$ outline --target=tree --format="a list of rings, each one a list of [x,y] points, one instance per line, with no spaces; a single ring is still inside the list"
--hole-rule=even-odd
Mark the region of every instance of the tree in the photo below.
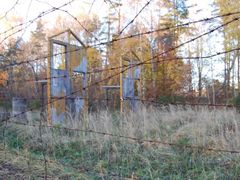
[[[160,96],[167,96],[176,94],[183,90],[186,83],[187,74],[186,71],[190,66],[184,64],[182,60],[174,60],[179,54],[178,48],[177,50],[172,50],[168,53],[164,54],[160,57],[158,55],[157,60],[159,63],[154,66],[157,66],[155,75],[153,73],[153,77],[157,82],[157,88],[160,90],[156,93]],[[159,14],[158,20],[155,25],[157,29],[165,27],[177,26],[183,19],[187,17],[187,11],[184,0],[180,1],[167,1],[169,0],[161,1],[161,0],[157,2],[157,4],[160,12],[163,7],[169,10],[163,15]],[[154,38],[153,36],[154,42],[152,45],[152,49],[154,49],[154,55],[153,57],[162,52],[165,52],[177,46],[180,37],[184,31],[179,28],[174,28],[168,31],[155,33]],[[169,62],[164,59],[170,59]]]
[[[45,30],[43,21],[41,19],[36,22],[36,28],[35,30],[31,32],[31,35],[29,41],[25,43],[25,46],[27,50],[25,53],[28,57],[29,58],[34,59],[38,59],[39,57],[43,57],[46,56],[47,52],[48,45],[47,43]],[[32,77],[35,79],[34,88],[35,95],[38,95],[40,98],[40,84],[38,83],[38,79],[39,81],[41,75],[44,77],[46,77],[47,67],[47,60],[44,58],[28,63],[28,64],[32,71]]]
[[[232,96],[236,96],[235,89],[235,82],[237,79],[238,95],[240,92],[240,73],[239,50],[237,51],[233,51],[235,52],[225,54],[224,61],[225,66],[224,71],[224,86],[225,98],[226,100],[232,97]],[[238,22],[234,22],[226,26],[225,25],[222,31],[223,37],[223,46],[225,51],[239,47],[240,41],[240,35],[239,31],[236,30],[239,29],[239,24]],[[236,6],[237,8],[240,4],[238,0],[227,1],[221,0],[215,0],[215,4],[219,9],[218,14],[223,14],[231,12],[235,12]],[[225,23],[237,17],[237,15],[231,15],[233,16],[228,16],[222,17],[220,24],[221,23]]]

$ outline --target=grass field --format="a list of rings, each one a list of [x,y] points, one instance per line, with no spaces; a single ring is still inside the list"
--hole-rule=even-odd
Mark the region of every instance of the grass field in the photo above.
[[[0,176],[6,179],[43,179],[46,177],[49,179],[167,179],[240,179],[240,157],[238,153],[217,152],[208,150],[208,148],[212,148],[234,150],[240,150],[240,114],[234,110],[216,109],[181,107],[171,106],[167,108],[147,108],[143,107],[137,112],[130,112],[123,115],[115,113],[104,111],[93,113],[79,119],[68,118],[64,124],[59,124],[54,128],[42,127],[40,132],[38,126],[24,126],[11,123],[1,125],[1,132],[0,169]],[[179,146],[168,145],[155,142],[138,141],[126,138],[120,138],[123,136],[133,137],[138,139],[153,140],[178,144]],[[82,129],[113,134],[118,136],[103,135],[91,132],[74,131],[60,128],[65,127]],[[30,120],[29,124],[39,124],[38,116],[34,115],[27,115]],[[200,146],[204,148],[189,148],[184,145],[191,145]]]

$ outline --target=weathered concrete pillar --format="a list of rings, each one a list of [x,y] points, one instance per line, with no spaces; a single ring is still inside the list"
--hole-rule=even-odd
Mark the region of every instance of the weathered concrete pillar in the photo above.
[[[27,100],[23,98],[14,98],[16,97],[12,98],[12,115],[17,117],[13,117],[17,120],[20,120],[26,122],[27,120],[27,114],[22,112],[26,112],[27,110]]]
[[[84,104],[85,100],[81,97],[76,97],[74,102],[75,104],[74,103],[75,107],[75,112],[76,114],[74,115],[78,116],[79,116],[79,115],[83,109],[84,108]]]

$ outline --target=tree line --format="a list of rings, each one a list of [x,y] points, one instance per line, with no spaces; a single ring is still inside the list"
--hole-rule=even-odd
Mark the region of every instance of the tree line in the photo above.
[[[108,2],[108,12],[106,17],[101,17],[96,14],[76,14],[75,18],[68,16],[63,13],[56,18],[54,24],[49,25],[47,19],[41,18],[35,22],[35,29],[30,32],[30,37],[26,39],[22,39],[22,33],[12,36],[0,45],[0,61],[2,69],[0,76],[0,95],[2,98],[21,97],[41,97],[40,87],[37,81],[46,78],[47,64],[47,59],[26,63],[19,66],[3,67],[6,65],[46,56],[48,51],[48,37],[68,28],[72,29],[86,45],[92,47],[87,49],[88,65],[89,71],[95,71],[119,66],[121,61],[126,59],[141,62],[151,59],[154,59],[149,62],[141,66],[140,90],[142,99],[150,99],[165,103],[171,102],[218,103],[233,103],[237,101],[240,91],[240,65],[239,50],[219,56],[214,59],[201,59],[202,56],[211,54],[215,51],[226,51],[238,47],[240,38],[239,21],[234,22],[224,27],[219,31],[212,35],[208,35],[188,44],[181,48],[177,48],[164,54],[161,53],[173,48],[185,40],[196,36],[216,25],[223,24],[238,15],[223,17],[214,22],[196,24],[189,26],[178,27],[179,24],[186,22],[191,21],[190,12],[190,7],[185,0],[158,0],[150,3],[138,17],[131,22],[129,16],[123,12],[123,0],[113,0]],[[240,4],[237,0],[229,2],[222,0],[215,0],[211,7],[213,10],[212,15],[222,14],[237,11]],[[107,85],[119,85],[120,82],[119,75],[88,89],[93,104],[94,99],[100,98],[104,98],[104,91],[100,86]],[[107,76],[113,75],[119,71],[119,69],[97,73],[88,74],[88,84],[97,82]],[[129,10],[134,13],[131,17],[138,13],[145,2],[141,0],[131,0],[128,5]],[[152,33],[137,36],[114,42],[114,39],[154,30],[166,27],[173,27],[177,27],[163,31],[156,31]],[[11,26],[24,22],[21,17],[16,16],[11,18]],[[119,98],[119,91],[115,90],[110,94],[111,98],[115,99]],[[183,57],[200,57],[196,60],[178,58]],[[113,42],[98,46],[93,46],[101,42]],[[128,22],[131,24],[122,32],[123,29]],[[212,47],[220,41],[219,47]],[[33,78],[35,81],[26,81]],[[4,33],[0,38],[4,39]]]

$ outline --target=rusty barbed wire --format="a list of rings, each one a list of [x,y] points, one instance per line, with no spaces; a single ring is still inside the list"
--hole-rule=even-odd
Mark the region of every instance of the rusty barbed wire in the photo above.
[[[103,42],[96,44],[92,46],[88,46],[85,48],[90,48],[108,44],[114,43],[118,41],[134,38],[138,36],[150,34],[156,32],[169,30],[173,28],[177,28],[187,26],[191,24],[193,24],[206,21],[206,22],[218,18],[240,14],[240,11],[236,12],[228,13],[221,15],[215,16],[210,18],[206,18],[194,21],[193,21],[175,26],[170,26],[165,28],[161,28],[153,30],[135,34],[128,36],[127,36],[120,38],[116,38],[110,41]],[[0,69],[6,69],[9,67],[14,66],[18,66],[20,65],[29,63],[42,60],[46,60],[46,58],[50,57],[64,54],[79,51],[79,49],[78,49],[74,50],[71,50],[58,53],[56,53],[51,56],[47,55],[40,57],[38,57],[34,59],[30,59],[25,61],[12,63],[0,67]]]
[[[125,26],[124,26],[122,30],[121,29],[119,33],[118,34],[118,38],[124,31],[125,30],[129,27],[127,26],[130,26],[133,22],[134,24],[134,22],[137,18],[143,11],[151,2],[153,0],[149,0],[140,10],[134,17],[130,22],[129,20],[129,23]]]
[[[171,58],[165,59],[167,58],[159,57],[161,58],[155,61],[141,63],[144,65],[149,64],[160,63],[173,61],[178,60],[195,60],[208,59],[225,54],[240,50],[240,47],[235,47],[237,48],[230,49],[225,51],[219,52],[209,55],[205,56],[187,57],[179,57]],[[109,68],[100,69],[96,68],[95,69],[97,70],[86,72],[86,74],[92,74],[99,73],[107,71],[111,71],[119,69],[123,67],[131,67],[135,65],[133,64],[129,65],[118,66]],[[78,75],[73,74],[75,75],[68,75],[70,76],[63,75],[65,76],[61,76],[45,77],[38,80],[38,81],[51,79],[64,78],[75,76],[77,77]],[[23,80],[20,80],[12,81],[13,83],[20,82],[28,82],[37,81],[34,79],[27,79]],[[0,79],[0,81],[8,81],[10,80],[4,79]]]
[[[51,4],[47,3],[48,5],[52,7],[52,8],[56,10],[61,11],[67,14],[75,20],[83,29],[85,31],[90,35],[97,41],[100,42],[98,38],[97,37],[92,34],[94,33],[92,33],[80,22],[78,18],[68,11],[63,9],[61,9],[62,7],[59,8],[59,7],[52,6]],[[43,2],[42,2],[40,3],[45,3]]]
[[[19,4],[19,0],[16,0],[12,7],[8,10],[6,11],[2,17],[0,17],[0,21],[1,20],[7,17],[8,14],[14,9],[15,9],[15,7]]]
[[[226,104],[221,104],[205,103],[196,103],[180,102],[172,102],[166,103],[155,100],[150,98],[150,99],[133,98],[125,98],[122,100],[127,101],[140,101],[144,103],[144,102],[151,103],[164,106],[170,106],[168,105],[179,106],[177,105],[186,106],[197,106],[214,107],[220,107],[235,108],[239,108],[240,106],[240,105]]]
[[[145,65],[147,64],[160,63],[172,61],[177,60],[191,59],[192,60],[207,59],[224,54],[226,54],[235,51],[240,50],[240,46],[239,48],[236,48],[221,52],[217,52],[217,53],[211,55],[195,57],[178,57],[166,59],[158,59],[157,61],[153,61],[144,63]],[[40,78],[39,80],[33,79],[15,80],[11,80],[11,81],[5,78],[6,79],[0,79],[0,81],[6,81],[6,82],[11,84],[15,83],[24,82],[35,82],[47,80],[52,79],[63,78],[76,77],[80,76],[77,74],[72,74],[74,75],[70,75],[56,76]],[[101,69],[96,68],[96,70],[91,71],[84,73],[87,74],[92,74],[99,73],[107,71],[111,71],[122,68],[122,66],[118,66],[114,67]],[[122,65],[125,67],[130,67],[134,65],[132,65]]]
[[[115,134],[106,132],[92,130],[90,129],[82,129],[76,128],[62,127],[50,125],[44,125],[40,121],[40,125],[32,124],[26,124],[9,120],[30,111],[34,111],[31,109],[23,112],[8,118],[4,121],[1,122],[9,123],[13,123],[13,124],[26,126],[33,127],[38,127],[40,132],[40,136],[42,136],[41,132],[41,128],[43,127],[47,128],[62,129],[70,131],[78,131],[88,133],[98,134],[98,135],[114,137],[124,139],[133,140],[134,142],[141,143],[147,143],[160,144],[166,146],[182,148],[193,149],[208,151],[227,153],[236,154],[240,153],[240,151],[238,150],[223,149],[200,146],[189,144],[181,144],[163,141],[161,141],[153,139],[143,139],[130,136],[120,135]],[[136,65],[132,65],[129,67],[116,74],[89,85],[66,96],[57,98],[57,100],[67,98],[72,95],[81,90],[84,90],[94,85],[95,84],[99,84],[99,83],[112,78],[124,72],[128,69],[145,64],[145,63],[149,63],[149,61],[174,50],[199,38],[203,36],[211,33],[229,24],[238,20],[240,19],[238,18],[234,18],[233,20],[226,23],[225,24],[213,29],[207,33],[205,33],[182,44],[169,49],[170,50],[160,53],[149,60],[145,60],[144,62],[139,63]],[[239,50],[239,48],[235,48],[224,52],[220,52],[212,55],[205,56],[206,59],[209,58],[217,56],[223,54]],[[46,172],[47,170],[47,164],[46,166],[47,161],[45,155],[43,155],[44,157],[43,161],[45,162],[45,180],[48,177]],[[190,58],[199,59],[204,59],[204,57],[192,57]],[[181,58],[176,58],[173,60],[177,60]],[[49,77],[52,78],[60,78],[58,77]],[[56,101],[51,101],[50,104],[54,102]],[[223,106],[221,105],[214,105],[217,106]],[[165,60],[164,60],[160,62],[167,61]],[[140,99],[139,99],[141,101],[145,101]],[[122,177],[117,175],[117,177]],[[159,59],[158,61],[155,62],[159,62]],[[47,105],[49,104],[48,102]]]
[[[208,59],[225,54],[240,50],[240,47],[235,47],[237,48],[230,49],[225,51],[219,52],[209,55],[205,56],[187,57],[180,57],[170,58],[166,59],[162,57],[159,59],[155,61],[147,62],[141,64],[145,65],[150,64],[155,64],[174,61],[179,60],[195,60]],[[52,79],[64,78],[68,78],[81,77],[77,74],[72,74],[74,75],[68,75],[47,77],[41,78],[39,80],[33,79],[17,80],[13,80],[11,81],[7,79],[0,79],[0,81],[6,81],[6,82],[11,84],[23,82],[35,82],[47,80]],[[92,74],[99,73],[107,71],[111,71],[119,69],[123,67],[125,68],[134,66],[134,64],[129,64],[131,65],[127,65],[112,67],[110,68],[98,69],[84,73],[87,74]],[[155,80],[153,79],[146,79],[146,78],[143,80]]]
[[[173,105],[174,106],[196,106],[215,107],[220,107],[235,108],[239,108],[240,106],[240,105],[228,104],[222,104],[204,103],[199,103],[181,102],[162,102],[155,99],[157,98],[144,98],[146,99],[140,98],[136,98],[127,97],[123,98],[123,101],[139,101],[143,103],[148,103],[165,106]],[[81,97],[77,97],[80,99],[91,101],[100,101],[98,102],[104,101],[108,101],[115,100],[117,99],[111,98],[92,97],[91,98]],[[20,97],[19,99],[32,100],[46,100],[46,98],[42,97]],[[4,98],[0,97],[0,101],[8,101],[12,99],[12,98]],[[62,99],[62,97],[52,97],[52,99]],[[64,98],[67,99],[74,99],[74,97],[67,97],[69,98]],[[35,110],[39,109],[40,108],[36,108]],[[183,95],[181,94],[176,94],[179,95]],[[15,99],[18,99],[16,96]]]
[[[204,56],[188,57],[178,57],[166,59],[167,58],[160,57],[160,59],[156,60],[157,61],[145,62],[141,64],[144,65],[158,63],[173,61],[180,60],[195,60],[208,59],[225,54],[240,50],[240,47],[237,47],[229,50],[228,50],[220,52],[215,53],[210,55]],[[100,69],[93,71],[88,72],[88,74],[96,73],[100,73],[105,71],[109,71],[119,69],[123,67],[125,68],[126,67],[130,67],[135,65],[122,65],[124,66],[119,66],[108,68]]]
[[[88,14],[89,16],[91,12],[94,4],[96,1],[97,0],[93,0],[89,9]]]
[[[200,38],[217,30],[223,27],[228,25],[229,24],[238,20],[239,20],[240,17],[237,18],[235,18],[230,21],[227,22],[211,30],[196,37],[183,43],[178,45],[174,47],[169,49],[169,50],[162,52],[152,58],[149,59],[139,63],[135,64],[132,66],[124,69],[119,72],[105,78],[84,87],[69,94],[65,96],[59,98],[53,101],[51,101],[45,104],[44,106],[46,106],[60,100],[65,98],[70,97],[75,94],[83,90],[85,90],[93,86],[100,84],[101,82],[105,82],[107,80],[113,79],[112,78],[117,76],[131,68],[134,67],[142,65],[143,63],[151,61],[153,59],[157,58],[158,56],[166,54],[174,50],[179,48],[184,45],[194,41]],[[12,118],[19,116],[30,111],[32,111],[32,107],[31,109],[21,113],[17,114],[6,119],[6,121],[7,121]]]
[[[144,64],[145,63],[157,58],[160,56],[162,56],[179,48],[185,45],[195,41],[196,40],[204,36],[212,33],[230,24],[239,20],[240,18],[240,17],[236,17],[231,20],[226,22],[221,25],[214,28],[209,31],[206,32],[196,37],[182,43],[169,49],[169,50],[161,52],[162,53],[159,53],[153,57],[149,59],[142,62],[136,64],[131,67],[131,68],[133,67],[139,66]],[[131,69],[129,68],[128,67],[125,71],[128,69]]]
[[[238,150],[221,149],[208,147],[201,146],[189,144],[181,144],[170,142],[163,141],[151,139],[143,139],[135,137],[122,135],[119,135],[106,132],[91,130],[93,129],[86,129],[72,128],[59,126],[49,125],[42,125],[42,127],[47,128],[51,128],[65,130],[82,132],[87,133],[99,134],[98,135],[114,137],[124,139],[133,140],[133,141],[141,144],[142,143],[151,143],[160,144],[166,146],[172,146],[181,148],[185,148],[201,150],[217,152],[231,153],[233,154],[240,153],[240,151]],[[35,124],[29,124],[13,121],[9,121],[9,123],[24,126],[35,127],[39,127],[39,125]]]
[[[69,131],[81,132],[95,134],[103,136],[115,137],[116,138],[131,140],[138,144],[147,143],[153,144],[154,146],[159,145],[174,147],[178,147],[179,148],[206,151],[210,151],[218,153],[222,153],[239,154],[240,152],[239,150],[222,149],[202,146],[189,144],[182,144],[170,142],[156,140],[154,139],[146,139],[138,138],[130,136],[113,134],[113,133],[98,131],[90,129],[85,129],[73,128],[58,126],[39,124],[28,124],[14,121],[10,121],[9,123],[17,125],[30,127],[39,128],[46,128],[62,130]],[[55,160],[54,161],[49,158],[45,157],[43,159],[34,157],[32,158],[39,161],[41,161],[45,164],[46,161],[48,164],[53,163],[59,164],[65,167],[73,168],[79,172],[92,172],[98,174],[99,176],[114,177],[118,177],[122,179],[127,179],[130,177],[125,177],[121,175],[114,173],[107,173],[109,174],[103,173],[99,173],[93,170],[87,168],[81,167],[80,170],[77,166],[77,168],[72,165],[65,164]],[[17,156],[20,156],[26,158],[26,156],[22,154],[15,152]],[[45,175],[45,180],[49,177],[46,173]],[[46,168],[48,169],[47,165]]]
[[[118,73],[115,74],[96,82],[86,86],[65,96],[61,97],[60,97],[57,99],[52,100],[43,105],[42,107],[46,107],[48,105],[65,98],[70,97],[78,92],[85,90],[100,83],[113,78],[113,77],[117,76],[122,73],[131,68],[127,68],[125,69],[124,69]],[[187,43],[191,42],[209,33],[211,33],[229,24],[238,20],[240,18],[234,18],[233,20],[229,21],[222,25],[215,28],[208,32],[204,33],[193,39],[179,45],[174,48],[171,48],[167,51],[161,53],[159,54],[164,54],[172,51],[186,44]],[[6,123],[10,121],[9,120],[22,115],[28,112],[32,112],[35,109],[39,109],[37,108],[31,108],[27,110],[17,114],[8,117],[2,121]],[[141,141],[150,143],[152,142],[161,144],[165,145],[176,146],[180,146],[179,144],[163,142],[159,141],[151,140],[143,140]],[[212,148],[208,148],[208,150],[222,152],[239,153],[239,151],[230,150],[216,149]],[[134,138],[136,137],[131,137],[117,136],[120,138],[126,138],[138,141],[142,139]],[[196,148],[200,149],[204,147],[186,145],[183,147],[196,149]],[[95,132],[103,135],[116,136],[116,135],[111,134],[103,132]],[[138,66],[142,64],[140,63],[136,64],[138,65]],[[150,60],[147,60],[143,62],[147,62]],[[155,58],[157,57],[156,55]]]
[[[51,9],[41,12],[38,16],[24,23],[21,23],[8,29],[5,31],[0,33],[0,35],[5,34],[19,27],[24,26],[26,26],[8,35],[1,40],[0,44],[2,44],[5,40],[14,35],[26,29],[27,28],[37,20],[57,10],[56,8],[51,8]],[[58,8],[62,8],[70,4],[75,1],[77,0],[72,0],[67,3],[64,3],[64,4],[58,7]]]

